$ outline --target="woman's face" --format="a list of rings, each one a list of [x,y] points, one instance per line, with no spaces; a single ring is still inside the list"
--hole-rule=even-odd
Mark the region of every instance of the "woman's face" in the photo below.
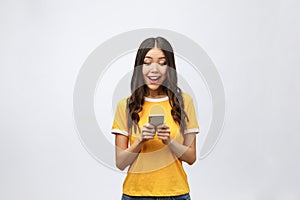
[[[166,78],[167,68],[167,60],[162,50],[158,48],[151,48],[153,49],[149,50],[144,59],[144,61],[142,71],[144,80],[149,89],[153,91],[157,90],[162,84]]]

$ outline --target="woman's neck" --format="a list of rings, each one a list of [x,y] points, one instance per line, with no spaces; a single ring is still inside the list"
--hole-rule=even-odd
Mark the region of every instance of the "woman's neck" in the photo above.
[[[166,92],[165,92],[161,90],[148,90],[148,94],[146,96],[150,98],[161,98],[166,96]]]

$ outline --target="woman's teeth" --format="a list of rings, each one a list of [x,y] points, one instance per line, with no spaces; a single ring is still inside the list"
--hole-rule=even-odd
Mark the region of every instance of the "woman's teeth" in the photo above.
[[[147,77],[151,80],[158,80],[160,78],[158,77]]]

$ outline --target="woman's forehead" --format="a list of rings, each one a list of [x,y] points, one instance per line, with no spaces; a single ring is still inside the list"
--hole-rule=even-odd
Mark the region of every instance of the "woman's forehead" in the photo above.
[[[160,59],[165,58],[165,54],[164,53],[161,49],[157,48],[153,48],[149,50],[145,56],[145,58],[151,58]]]

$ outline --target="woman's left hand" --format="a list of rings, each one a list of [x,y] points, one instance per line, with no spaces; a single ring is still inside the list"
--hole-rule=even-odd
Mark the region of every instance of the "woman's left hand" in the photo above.
[[[170,135],[170,131],[169,127],[165,124],[160,124],[162,125],[158,125],[157,128],[157,135],[159,139],[161,139],[164,144],[168,145],[171,141]]]

